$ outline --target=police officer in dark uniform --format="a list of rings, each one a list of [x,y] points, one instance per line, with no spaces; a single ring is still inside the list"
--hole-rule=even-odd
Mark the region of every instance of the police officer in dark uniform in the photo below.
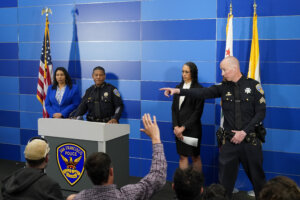
[[[119,118],[120,119],[123,108],[123,103],[117,88],[110,84],[105,82],[105,71],[103,67],[98,66],[93,69],[92,76],[94,80],[95,84],[86,90],[86,92],[81,102],[76,111],[73,115],[75,118],[83,115],[88,112],[87,116],[87,120],[96,122],[113,123],[118,123]]]
[[[239,167],[239,163],[241,162],[253,186],[256,197],[258,197],[259,193],[266,181],[263,169],[262,138],[259,132],[257,131],[256,126],[262,122],[265,116],[266,109],[266,105],[264,96],[264,92],[259,82],[241,75],[239,62],[235,57],[229,56],[224,59],[221,63],[220,66],[224,80],[220,85],[214,85],[208,88],[200,88],[187,90],[170,88],[163,88],[160,90],[165,90],[165,96],[176,94],[193,96],[199,98],[216,98],[221,97],[223,114],[224,114],[224,128],[218,139],[221,140],[221,145],[219,157],[219,182],[225,187],[228,197],[232,198],[232,193],[238,173]]]

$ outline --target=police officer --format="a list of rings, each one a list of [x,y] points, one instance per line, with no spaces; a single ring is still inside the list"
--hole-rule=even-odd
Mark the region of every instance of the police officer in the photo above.
[[[110,84],[105,82],[106,75],[105,74],[105,70],[102,66],[98,66],[93,69],[92,76],[95,83],[96,84],[87,89],[85,94],[73,117],[81,116],[88,112],[87,116],[87,120],[90,121],[109,123],[118,123],[119,118],[120,119],[123,108],[123,103],[117,88]]]
[[[165,90],[165,95],[167,96],[175,94],[188,95],[200,98],[216,98],[221,97],[222,104],[222,108],[224,115],[224,136],[220,150],[219,159],[219,182],[225,187],[227,195],[230,199],[232,197],[232,193],[238,173],[239,167],[239,163],[241,162],[249,179],[252,183],[256,197],[258,197],[259,193],[266,181],[263,169],[263,164],[262,145],[255,131],[255,126],[263,121],[265,116],[266,108],[264,93],[260,84],[256,81],[242,75],[240,71],[239,61],[235,57],[229,56],[224,59],[221,63],[220,66],[224,80],[220,85],[214,85],[208,88],[192,89],[188,90],[172,88],[163,88],[160,90]]]

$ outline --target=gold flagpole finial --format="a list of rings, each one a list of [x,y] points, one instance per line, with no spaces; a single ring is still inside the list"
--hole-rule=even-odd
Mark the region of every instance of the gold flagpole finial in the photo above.
[[[46,12],[46,17],[48,17],[49,13],[52,14],[52,10],[51,9],[47,7],[48,8],[43,8],[41,15],[45,14]]]
[[[232,2],[230,2],[230,15],[232,15]]]
[[[254,9],[254,14],[256,14],[257,5],[255,0],[254,1],[253,7]]]

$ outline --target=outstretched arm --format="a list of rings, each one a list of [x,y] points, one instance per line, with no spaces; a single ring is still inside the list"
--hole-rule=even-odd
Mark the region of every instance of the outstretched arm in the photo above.
[[[144,132],[151,138],[153,146],[152,162],[150,171],[141,181],[136,184],[126,185],[120,189],[123,194],[129,199],[138,199],[143,200],[150,199],[153,194],[159,190],[165,185],[166,179],[166,175],[167,165],[163,149],[163,145],[161,144],[159,127],[158,129],[155,115],[153,118],[153,123],[149,114],[144,114],[143,119],[144,129],[140,130]]]

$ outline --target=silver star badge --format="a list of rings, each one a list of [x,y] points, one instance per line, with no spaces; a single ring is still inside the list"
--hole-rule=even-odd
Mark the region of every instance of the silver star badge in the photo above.
[[[245,91],[246,95],[247,94],[251,93],[251,89],[250,88],[246,88]]]

